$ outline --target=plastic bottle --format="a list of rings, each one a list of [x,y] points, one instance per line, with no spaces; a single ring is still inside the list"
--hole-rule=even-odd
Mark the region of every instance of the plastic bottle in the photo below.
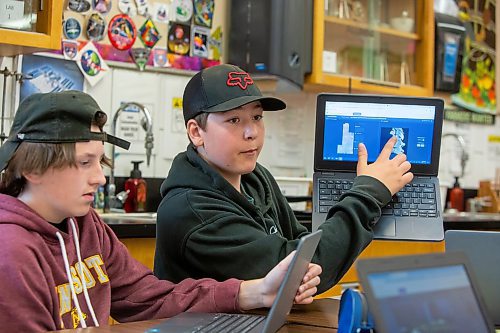
[[[463,189],[460,188],[460,185],[458,181],[458,177],[455,177],[455,182],[452,189],[450,190],[449,197],[449,208],[451,209],[455,209],[460,212],[464,211],[464,193]]]
[[[142,177],[141,169],[139,171],[139,164],[144,161],[132,161],[133,166],[133,170],[131,172],[130,177],[125,183],[125,191],[128,191],[128,195],[126,200],[124,204],[124,209],[127,213],[132,212],[141,212],[145,211],[146,205],[146,200],[147,186],[146,182]]]

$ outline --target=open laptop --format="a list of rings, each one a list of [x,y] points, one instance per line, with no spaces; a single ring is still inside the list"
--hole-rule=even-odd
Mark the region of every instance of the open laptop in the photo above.
[[[322,233],[320,230],[304,236],[300,240],[296,252],[289,266],[281,286],[270,310],[267,316],[244,314],[189,313],[185,312],[173,317],[154,327],[148,330],[147,333],[153,333],[174,332],[178,333],[185,332],[225,332],[274,333],[285,324],[287,315],[291,310],[296,293],[301,283],[303,277],[314,254]]]
[[[494,332],[494,327],[487,313],[472,270],[465,254],[457,252],[410,256],[390,257],[362,260],[358,261],[357,268],[361,283],[365,292],[369,310],[375,322],[375,328],[377,332],[472,332],[479,333]]]
[[[437,177],[438,170],[443,118],[443,100],[433,98],[332,94],[320,94],[317,98],[313,186],[313,205],[312,230],[316,230],[324,222],[329,210],[351,186],[355,177],[358,155],[358,143],[364,143],[368,151],[368,163],[374,162],[382,149],[392,135],[398,138],[391,157],[398,153],[404,153],[411,164],[414,180],[394,196],[392,201],[382,210],[382,215],[374,228],[375,238],[382,239],[441,241],[444,237],[439,184]]]
[[[484,299],[488,313],[496,327],[500,327],[500,232],[479,231],[449,230],[445,234],[445,243],[446,251],[461,251],[466,254],[477,278],[478,285]]]

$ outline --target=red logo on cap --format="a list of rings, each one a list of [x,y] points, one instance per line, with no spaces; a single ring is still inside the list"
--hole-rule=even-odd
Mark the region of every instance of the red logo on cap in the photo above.
[[[239,86],[241,89],[246,90],[248,86],[248,85],[252,85],[254,83],[252,79],[248,73],[244,72],[229,72],[228,75],[227,85],[230,86]]]

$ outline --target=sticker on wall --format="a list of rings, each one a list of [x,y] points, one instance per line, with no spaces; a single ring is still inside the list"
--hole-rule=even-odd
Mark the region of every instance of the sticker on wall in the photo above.
[[[129,51],[132,58],[140,70],[143,71],[149,59],[150,54],[152,49],[148,48],[131,48]]]
[[[169,29],[168,40],[168,49],[169,53],[172,53],[180,55],[188,55],[190,48],[190,26],[176,23],[172,23]]]
[[[87,23],[86,34],[87,32],[87,38],[91,41],[99,41],[103,39],[106,25],[106,23],[103,17],[98,13],[94,13],[89,16]]]
[[[172,18],[175,21],[184,23],[190,21],[193,14],[193,5],[192,0],[173,0],[171,4]]]
[[[143,24],[139,30],[139,35],[141,40],[146,47],[153,48],[157,42],[158,42],[161,37],[158,30],[153,22],[149,17]]]
[[[68,60],[76,60],[76,57],[78,53],[78,42],[74,40],[62,40],[61,45],[64,58]]]
[[[194,0],[194,24],[211,28],[214,10],[214,0]]]
[[[172,114],[171,123],[171,132],[174,133],[185,133],[186,129],[185,128],[185,124],[183,114],[183,101],[182,97],[173,97],[172,100],[172,111],[171,116]]]
[[[68,8],[73,11],[78,13],[85,14],[89,12],[91,8],[91,3],[87,0],[69,0],[68,3]]]
[[[99,53],[97,49],[92,42],[88,42],[79,52],[77,56],[77,64],[81,71],[84,75],[87,81],[93,86],[103,78],[105,74],[109,71],[109,68]]]
[[[94,10],[102,14],[106,14],[111,10],[112,6],[112,1],[110,0],[93,0],[93,6]]]
[[[220,26],[218,26],[213,32],[210,37],[208,42],[209,48],[209,59],[218,61],[221,57],[222,53],[222,30]]]
[[[110,21],[108,27],[108,36],[110,41],[113,46],[119,50],[126,50],[132,47],[135,41],[137,36],[137,32],[134,24],[132,20],[128,15],[124,14],[118,14],[113,17]]]
[[[156,48],[152,50],[153,52],[153,61],[154,67],[168,67],[167,49],[165,48]]]
[[[67,39],[76,39],[80,37],[82,28],[80,23],[77,19],[73,18],[69,18],[63,22],[63,32]]]
[[[196,56],[206,58],[208,57],[208,41],[210,33],[210,30],[207,28],[196,26],[194,26],[192,30],[192,44],[191,48],[193,56]]]
[[[148,0],[135,0],[137,7],[137,11],[139,15],[146,16],[146,17],[150,15],[149,5],[148,4]]]
[[[167,4],[161,3],[155,3],[154,6],[154,13],[153,17],[156,22],[163,23],[168,23],[169,19],[169,7]]]
[[[118,3],[118,7],[120,11],[124,14],[128,15],[129,17],[133,17],[137,15],[137,9],[135,5],[134,0],[119,0]]]

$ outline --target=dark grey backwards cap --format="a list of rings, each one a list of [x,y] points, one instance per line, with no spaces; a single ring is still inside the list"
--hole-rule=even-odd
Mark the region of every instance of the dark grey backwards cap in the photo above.
[[[56,143],[85,142],[93,140],[107,142],[126,149],[130,146],[129,142],[103,132],[91,132],[91,126],[93,121],[100,126],[104,125],[108,116],[102,111],[94,99],[88,94],[78,91],[63,91],[65,92],[34,94],[26,98],[19,106],[14,118],[10,134],[7,140],[0,148],[0,171],[5,169],[12,156],[22,142]]]

